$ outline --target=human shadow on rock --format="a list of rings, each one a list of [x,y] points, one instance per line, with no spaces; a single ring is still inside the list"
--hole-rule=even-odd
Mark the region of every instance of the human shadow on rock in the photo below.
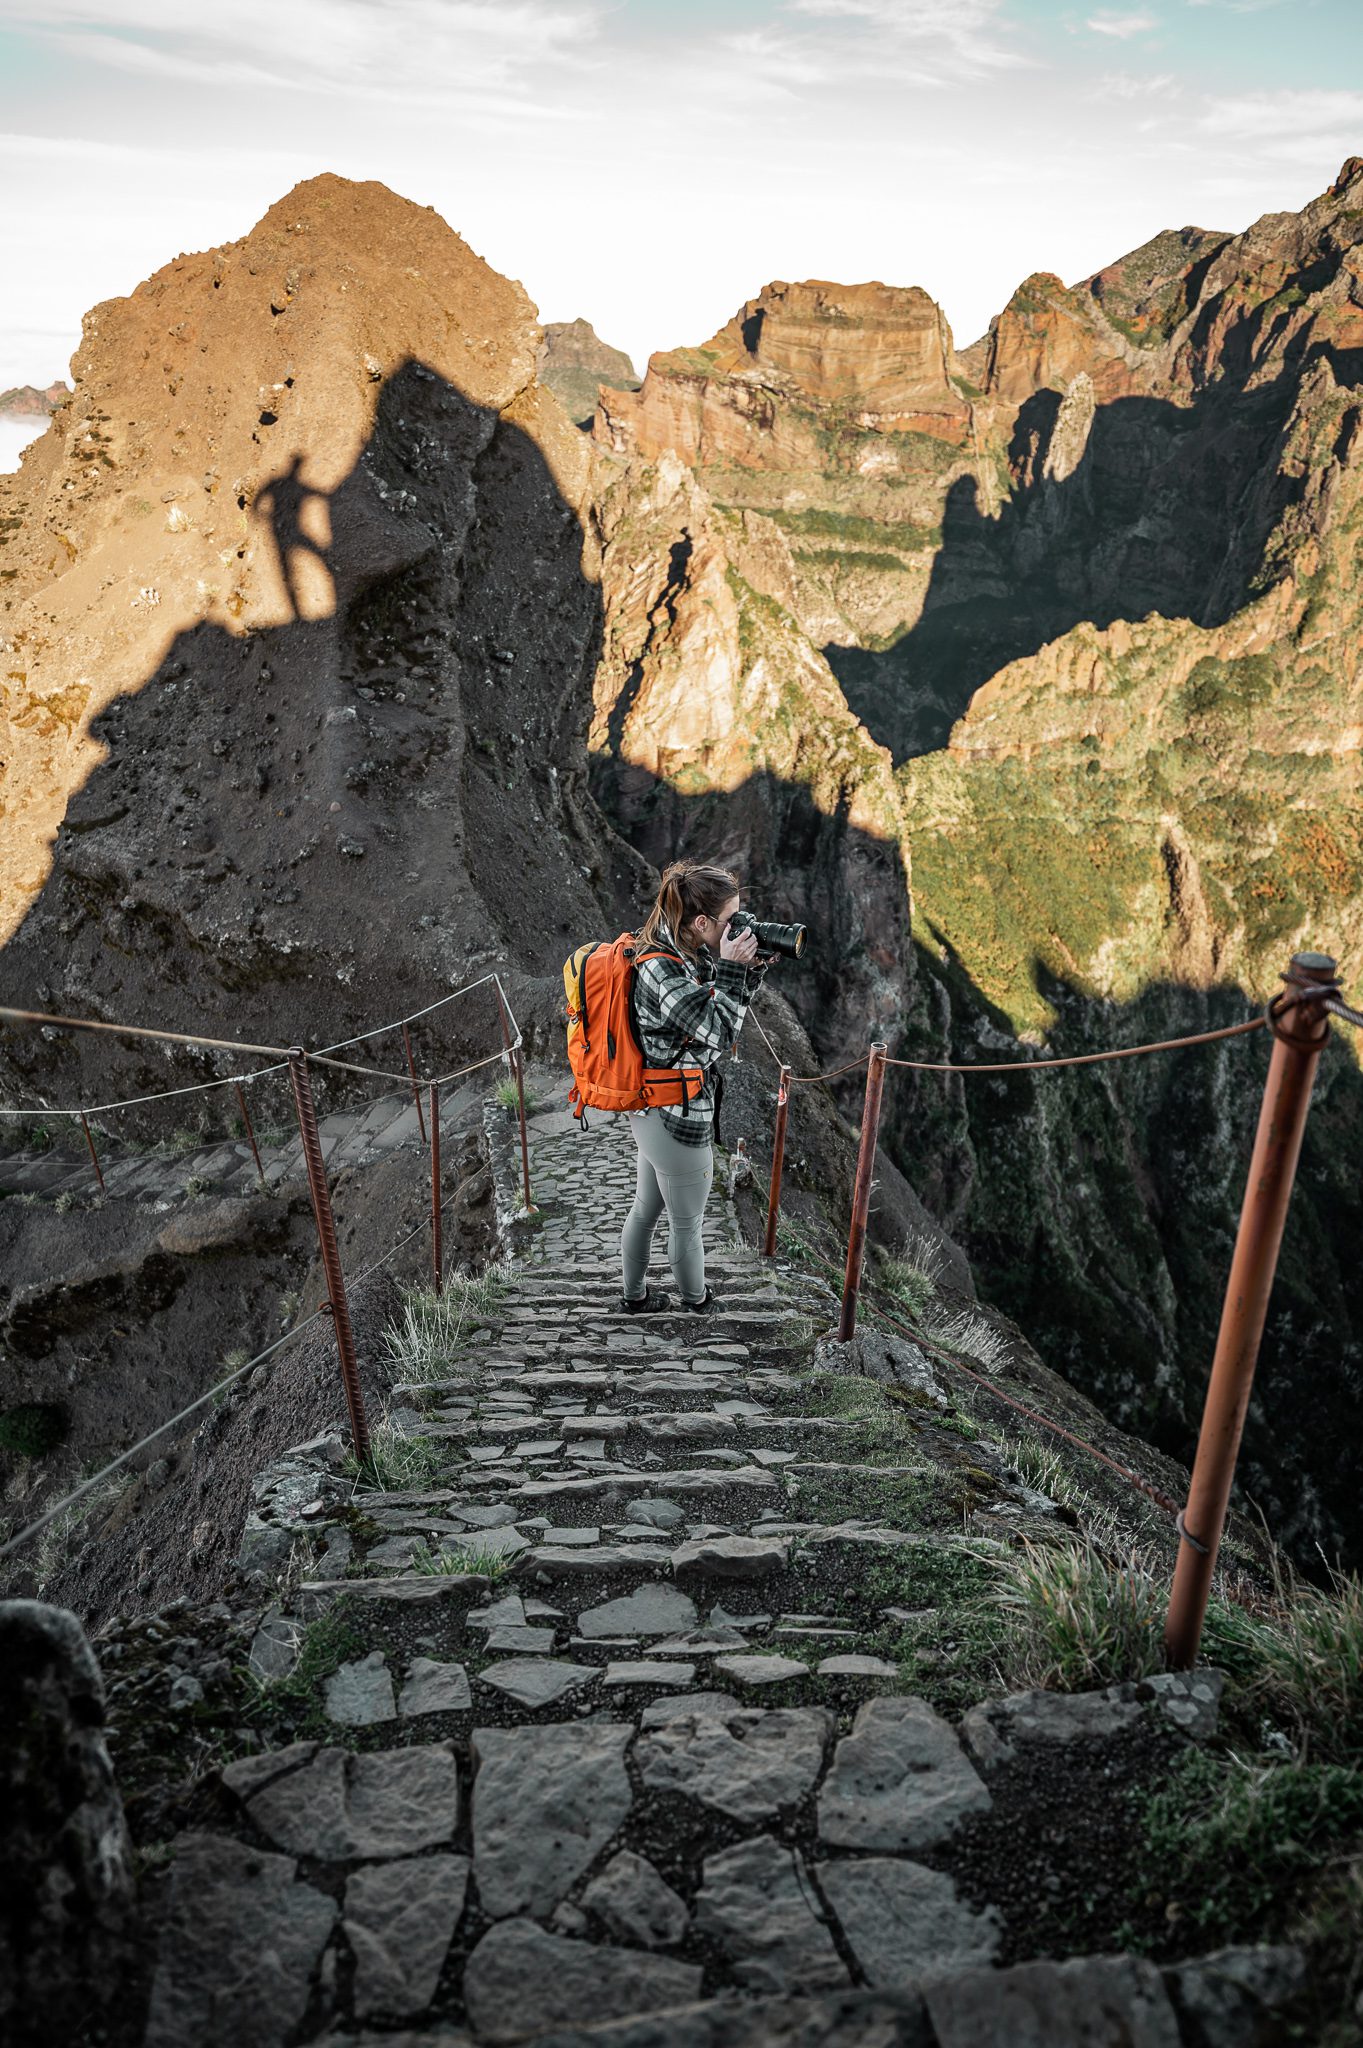
[[[208,618],[177,636],[143,685],[112,702],[93,726],[108,755],[69,802],[47,882],[0,958],[0,1001],[270,1044],[324,1044],[426,1004],[490,967],[552,973],[575,932],[611,918],[638,865],[595,812],[586,788],[585,719],[601,631],[599,587],[582,573],[582,529],[534,439],[411,361],[386,381],[369,438],[336,488],[320,492],[306,450],[241,504],[255,545],[259,592],[280,572],[274,610],[295,615],[251,630]],[[95,1100],[204,1078],[233,1064],[104,1038],[8,1033],[1,1054],[12,1099]],[[496,1049],[496,1006],[487,994],[441,1013],[438,1044],[451,1055]],[[435,1055],[435,1028],[416,1035]]]
[[[1064,444],[1082,431],[1082,422],[1065,424],[1060,396],[1049,389],[1034,394],[1020,409],[1008,453],[1012,492],[991,515],[975,476],[958,477],[946,494],[940,543],[919,620],[882,651],[828,644],[823,650],[855,714],[898,761],[943,747],[977,689],[1004,668],[1085,622],[1100,628],[1158,613],[1214,628],[1245,604],[1274,524],[1301,483],[1279,477],[1275,453],[1298,390],[1295,376],[1251,390],[1215,388],[1195,395],[1187,407],[1141,396],[1098,405],[1081,452]]]

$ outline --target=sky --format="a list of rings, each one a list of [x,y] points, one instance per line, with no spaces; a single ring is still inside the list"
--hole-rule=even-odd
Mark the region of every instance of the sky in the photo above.
[[[129,290],[176,254],[240,237],[293,184],[323,171],[378,180],[442,214],[492,266],[523,281],[546,321],[584,317],[642,367],[651,350],[704,341],[769,280],[811,278],[921,285],[941,303],[961,345],[977,338],[1026,274],[1044,268],[1073,283],[1169,226],[1240,229],[1265,212],[1299,208],[1331,182],[1345,156],[1363,152],[1363,0],[1120,0],[1108,6],[1010,0],[230,0],[0,0],[0,387],[64,375],[86,308]]]

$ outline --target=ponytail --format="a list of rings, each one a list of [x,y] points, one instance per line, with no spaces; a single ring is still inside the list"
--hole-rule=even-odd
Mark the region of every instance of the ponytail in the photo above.
[[[715,917],[738,892],[740,883],[732,872],[718,865],[684,860],[671,862],[663,871],[657,898],[637,938],[640,950],[658,944],[661,926],[666,925],[676,946],[691,960],[696,956],[697,944],[689,923],[697,915]]]

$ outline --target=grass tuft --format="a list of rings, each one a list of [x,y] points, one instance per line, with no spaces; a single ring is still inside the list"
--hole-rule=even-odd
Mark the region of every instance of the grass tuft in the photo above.
[[[385,1336],[400,1379],[411,1384],[429,1384],[455,1376],[464,1368],[459,1353],[465,1328],[487,1316],[506,1288],[508,1269],[503,1263],[487,1267],[480,1275],[451,1275],[440,1296],[425,1288],[407,1293],[401,1323],[389,1326]]]
[[[504,1079],[497,1083],[494,1091],[495,1099],[502,1108],[513,1113],[518,1111],[520,1097],[516,1081],[512,1079]],[[527,1115],[531,1114],[537,1106],[537,1101],[527,1086],[525,1093],[525,1104]]]
[[[1064,1692],[1084,1691],[1142,1677],[1162,1668],[1161,1635],[1166,1594],[1137,1556],[1114,1563],[1088,1542],[1045,1547],[1024,1541],[1020,1551],[998,1562],[1002,1580],[996,1599],[1012,1624],[1005,1655],[1013,1683]]]
[[[1231,1928],[1243,1933],[1271,1929],[1279,1907],[1298,1885],[1328,1864],[1336,1848],[1363,1830],[1363,1774],[1338,1765],[1259,1762],[1192,1749],[1173,1764],[1167,1784],[1140,1800],[1140,1818],[1151,1870],[1160,1873],[1162,1890],[1173,1876],[1179,1919],[1219,1939]]]
[[[360,1491],[405,1491],[423,1486],[442,1470],[447,1460],[447,1450],[441,1441],[418,1435],[406,1435],[385,1418],[370,1434],[370,1457],[363,1466],[350,1454],[346,1467]]]
[[[1336,1572],[1327,1588],[1312,1586],[1279,1567],[1273,1596],[1256,1608],[1215,1598],[1209,1607],[1202,1643],[1203,1658],[1229,1674],[1240,1717],[1257,1716],[1279,1747],[1287,1746],[1300,1761],[1358,1768],[1363,1761],[1363,1578]],[[1163,1631],[1169,1588],[1169,1566],[1134,1550],[1122,1557],[1088,1539],[1051,1547],[1027,1543],[997,1565],[1003,1579],[996,1597],[1011,1622],[1007,1658],[1012,1682],[1064,1691],[1086,1690],[1148,1675],[1164,1668]]]
[[[990,1375],[998,1375],[1006,1368],[1009,1357],[1009,1343],[981,1314],[968,1309],[950,1310],[935,1302],[918,1318],[923,1335],[946,1350],[956,1352]]]
[[[475,1545],[450,1547],[415,1553],[410,1568],[420,1574],[439,1576],[480,1575],[496,1582],[504,1578],[510,1573],[514,1559],[504,1553]]]

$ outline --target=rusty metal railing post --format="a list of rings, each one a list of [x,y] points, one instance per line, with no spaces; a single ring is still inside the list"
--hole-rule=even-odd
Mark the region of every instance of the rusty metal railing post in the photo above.
[[[80,1119],[101,1194],[105,1189],[105,1182],[101,1167],[85,1112],[81,1110]]]
[[[263,1169],[256,1139],[243,1088],[240,1083],[233,1083],[246,1133],[254,1160],[258,1178],[263,1182],[264,1178]]]
[[[443,1258],[440,1115],[438,1083],[432,1081],[429,1085],[429,1108],[430,1114],[433,1290],[438,1297],[443,1291]]]
[[[349,1411],[354,1454],[358,1464],[365,1465],[370,1458],[370,1442],[363,1394],[360,1382],[349,1310],[306,1055],[302,1048],[292,1048],[289,1054],[289,1069],[327,1289],[327,1306],[332,1317],[343,1383]]]
[[[870,1198],[874,1172],[887,1046],[877,1041],[870,1049],[860,1143],[853,1199],[844,1287],[837,1337],[840,1342],[849,1342],[855,1331],[857,1302],[865,1250]]]
[[[495,981],[504,1051],[516,1080],[523,1178],[524,1201],[527,1212],[533,1210],[528,1153],[528,1138],[522,1055],[520,1049],[513,1050],[505,1003],[499,979]]]
[[[404,1022],[402,1029],[402,1036],[414,1102],[417,1114],[421,1141],[424,1145],[427,1135],[423,1115],[422,1103],[408,1027]]]
[[[782,1065],[779,1075],[768,1208],[763,1252],[763,1256],[769,1258],[775,1255],[788,1114],[791,1071],[790,1066]]]
[[[1186,1507],[1178,1519],[1179,1545],[1165,1629],[1165,1659],[1171,1669],[1190,1669],[1196,1660],[1319,1055],[1330,1030],[1321,1002],[1301,1001],[1273,1021],[1274,1041],[1206,1398]],[[1322,997],[1334,983],[1336,962],[1319,953],[1297,954],[1284,978],[1295,992],[1323,983]]]

